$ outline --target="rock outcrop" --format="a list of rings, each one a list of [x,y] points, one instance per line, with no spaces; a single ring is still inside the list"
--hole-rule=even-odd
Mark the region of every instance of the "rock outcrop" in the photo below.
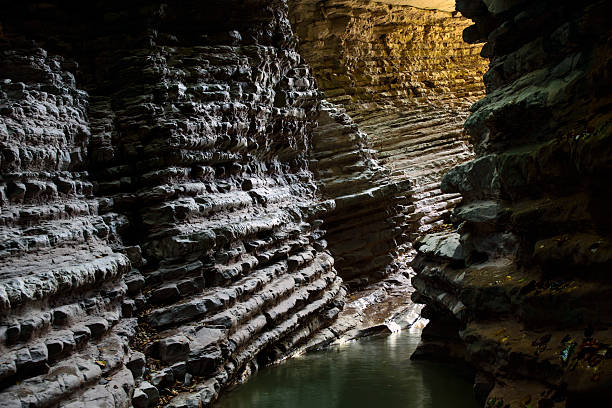
[[[466,360],[480,371],[475,389],[486,406],[529,407],[576,407],[606,405],[612,396],[612,333],[611,282],[608,276],[612,259],[610,230],[612,219],[609,213],[612,135],[611,93],[612,31],[609,21],[612,9],[608,1],[457,1],[458,9],[476,23],[463,32],[466,42],[486,41],[481,53],[492,61],[485,78],[487,96],[474,105],[465,125],[474,143],[478,158],[454,168],[444,176],[441,188],[447,193],[462,193],[463,203],[452,212],[456,230],[427,236],[416,245],[422,251],[416,260],[415,299],[427,304],[424,312],[433,322],[424,332],[424,343],[417,355],[449,354]]]
[[[439,187],[443,172],[473,156],[467,137],[462,128],[469,106],[483,94],[480,75],[484,72],[484,60],[478,56],[478,47],[460,42],[461,30],[468,26],[468,20],[447,10],[450,4],[436,4],[446,11],[417,9],[424,2],[353,0],[331,0],[320,2],[292,0],[290,14],[300,41],[300,51],[310,65],[327,100],[348,115],[351,120],[323,111],[323,129],[316,130],[313,147],[315,159],[322,158],[313,168],[324,174],[319,179],[324,194],[331,198],[339,198],[337,210],[328,214],[330,250],[336,259],[339,273],[350,282],[365,282],[406,267],[406,255],[410,250],[410,242],[423,233],[443,224],[451,210],[460,200],[459,194],[442,194]]]
[[[342,109],[324,101],[318,119],[318,127],[313,131],[312,166],[323,197],[335,200],[335,209],[326,213],[324,217],[329,247],[336,261],[336,269],[349,286],[360,287],[377,280],[406,267],[403,256],[407,250],[409,222],[407,215],[402,216],[402,210],[411,207],[412,198],[409,194],[410,180],[396,181],[391,178],[389,170],[379,164],[374,151],[370,148],[368,138]]]
[[[321,218],[334,207],[333,201],[319,202],[307,160],[320,101],[314,79],[297,52],[284,1],[255,0],[224,2],[97,2],[96,8],[64,2],[10,4],[2,13],[0,76],[1,197],[0,334],[2,356],[0,406],[117,406],[197,406],[211,402],[222,387],[265,363],[282,358],[332,321],[343,305],[344,291],[325,243]]]
[[[121,236],[129,224],[128,218],[94,197],[94,183],[87,170],[93,127],[89,119],[90,97],[75,82],[76,64],[21,38],[3,39],[0,63],[2,78],[0,85],[1,115],[0,121],[1,155],[0,198],[1,202],[0,321],[0,352],[3,356],[0,366],[0,406],[46,406],[67,400],[84,388],[94,390],[96,400],[117,401],[118,405],[128,406],[134,384],[132,374],[126,366],[135,356],[126,347],[137,323],[128,310],[133,306],[127,295],[129,287],[123,279],[132,267],[128,255],[138,253],[138,248],[123,243]],[[83,399],[94,398],[85,391]],[[8,36],[11,27],[3,27]]]

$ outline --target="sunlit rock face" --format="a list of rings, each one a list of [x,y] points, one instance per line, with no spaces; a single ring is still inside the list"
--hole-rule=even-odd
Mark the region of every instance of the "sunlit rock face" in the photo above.
[[[374,2],[395,5],[403,5],[408,6],[430,10],[437,10],[451,12],[455,11],[455,0],[373,0]]]
[[[0,304],[0,406],[171,406],[206,406],[223,386],[258,367],[290,354],[320,328],[328,325],[343,306],[344,292],[325,244],[321,215],[333,208],[333,202],[318,202],[307,156],[320,101],[311,72],[297,52],[284,1],[233,1],[102,2],[94,12],[87,6],[53,1],[37,5],[15,3],[3,10],[0,67],[1,219]]]
[[[326,99],[348,115],[339,125],[328,124],[316,130],[313,146],[315,162],[312,167],[321,174],[319,180],[323,194],[331,198],[339,197],[337,209],[327,215],[330,249],[335,256],[338,272],[348,281],[379,277],[404,266],[403,256],[410,248],[410,241],[425,232],[439,227],[460,198],[459,194],[442,194],[439,187],[442,174],[452,166],[470,159],[473,154],[462,125],[468,113],[468,107],[483,95],[482,77],[486,61],[479,57],[479,47],[461,42],[462,30],[469,25],[468,20],[448,11],[424,10],[409,5],[454,10],[447,2],[336,0],[320,2],[292,0],[290,10],[291,20],[300,41],[299,50],[310,65]]]
[[[474,105],[465,125],[475,144],[477,159],[451,169],[443,178],[442,191],[463,194],[464,202],[452,212],[457,231],[443,235],[428,235],[416,245],[422,251],[417,260],[416,299],[427,304],[425,311],[434,323],[424,331],[424,343],[419,355],[441,356],[448,352],[464,359],[481,371],[475,386],[481,398],[495,405],[517,407],[528,406],[581,407],[607,403],[612,395],[611,328],[612,318],[610,267],[612,263],[610,200],[612,114],[610,88],[611,45],[612,32],[608,17],[612,11],[608,1],[562,2],[540,1],[457,1],[458,9],[476,23],[464,31],[466,41],[485,41],[482,52],[492,63],[484,78],[488,95]]]

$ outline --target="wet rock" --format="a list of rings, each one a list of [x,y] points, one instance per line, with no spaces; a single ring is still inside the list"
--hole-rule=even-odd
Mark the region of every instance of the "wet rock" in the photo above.
[[[187,369],[190,374],[198,376],[201,375],[209,375],[221,360],[222,356],[220,350],[215,350],[207,349],[205,350],[190,352]]]
[[[179,296],[180,293],[177,286],[173,284],[168,284],[170,285],[165,285],[151,292],[149,299],[150,302],[157,303],[163,302],[175,299]]]
[[[429,234],[418,240],[415,244],[416,249],[425,254],[436,257],[453,261],[463,261],[465,257],[459,234],[455,233],[439,233],[435,234]]]
[[[475,202],[455,208],[453,215],[457,220],[464,221],[468,221],[476,223],[481,223],[495,221],[498,217],[499,212],[500,212],[498,203],[491,201],[483,201],[479,202]]]
[[[138,293],[145,283],[144,278],[138,271],[134,270],[128,274],[125,279],[125,282],[127,286],[129,294],[134,294]]]
[[[92,318],[86,321],[85,326],[90,330],[92,337],[99,337],[103,334],[108,330],[108,321],[103,318]]]
[[[132,399],[132,405],[136,408],[147,408],[149,405],[148,400],[148,396],[144,391],[139,388],[137,388],[134,392]]]
[[[150,380],[152,385],[157,389],[162,389],[170,386],[174,383],[175,379],[174,373],[171,368],[166,368],[154,373],[153,373]]]
[[[130,356],[130,360],[126,363],[126,367],[131,371],[135,379],[139,378],[143,376],[145,372],[146,359],[144,354],[140,352],[135,352]]]

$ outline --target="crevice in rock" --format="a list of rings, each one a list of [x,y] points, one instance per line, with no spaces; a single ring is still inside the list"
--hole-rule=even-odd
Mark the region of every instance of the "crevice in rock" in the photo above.
[[[324,196],[336,199],[337,209],[327,215],[329,249],[335,257],[338,271],[350,286],[360,287],[397,271],[406,271],[411,252],[411,242],[426,231],[443,227],[452,209],[461,199],[459,194],[443,194],[439,188],[442,174],[452,166],[472,158],[473,154],[467,134],[461,129],[469,108],[485,91],[479,82],[485,63],[478,55],[478,48],[461,42],[461,30],[468,25],[467,20],[453,13],[415,8],[413,2],[343,1],[314,2],[295,0],[289,3],[291,19],[300,40],[299,49],[310,66],[328,102],[319,119],[320,125],[313,133],[314,168]]]

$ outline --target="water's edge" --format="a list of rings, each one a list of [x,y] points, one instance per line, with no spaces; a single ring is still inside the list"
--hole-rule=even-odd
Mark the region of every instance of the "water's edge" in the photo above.
[[[344,408],[367,407],[442,408],[451,406],[455,408],[478,408],[473,396],[471,379],[459,368],[434,362],[409,360],[420,340],[420,330],[407,330],[387,336],[371,337],[290,359],[278,365],[265,368],[253,376],[244,384],[222,396],[214,406],[218,408],[266,408],[293,407]]]

